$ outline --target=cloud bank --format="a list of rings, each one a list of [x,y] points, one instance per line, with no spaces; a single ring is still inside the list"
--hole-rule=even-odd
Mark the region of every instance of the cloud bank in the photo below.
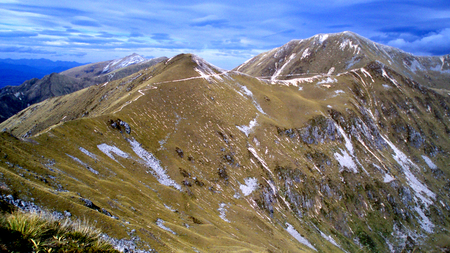
[[[403,1],[341,0],[309,1],[275,0],[270,2],[249,0],[249,1],[206,2],[193,0],[163,1],[147,1],[132,0],[124,2],[110,1],[56,1],[0,0],[0,14],[2,18],[0,25],[0,50],[3,58],[49,58],[55,60],[75,60],[85,62],[102,61],[121,57],[135,52],[143,55],[164,56],[170,57],[176,54],[186,52],[197,54],[214,64],[225,69],[231,69],[258,53],[280,46],[293,39],[307,38],[318,33],[340,32],[344,30],[354,31],[377,42],[397,47],[414,54],[427,55],[440,55],[450,53],[449,39],[450,23],[450,5],[445,1]]]

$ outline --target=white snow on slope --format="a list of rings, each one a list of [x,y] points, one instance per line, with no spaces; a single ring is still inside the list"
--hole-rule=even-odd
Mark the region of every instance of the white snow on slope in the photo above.
[[[226,211],[227,204],[224,203],[220,203],[219,208],[216,210],[218,210],[220,214],[219,217],[225,221],[229,223],[231,222],[226,218],[226,214],[227,210]]]
[[[118,148],[114,146],[111,146],[107,144],[100,144],[96,146],[109,157],[115,161],[117,162],[117,161],[113,155],[114,154],[120,157],[124,158],[128,158],[129,156],[129,155]]]
[[[309,50],[309,48],[306,48],[303,52],[301,58],[302,59],[306,58],[307,57],[311,54]]]
[[[162,229],[167,231],[175,235],[177,234],[172,230],[164,225],[165,221],[161,219],[157,219],[156,224],[156,225]]]
[[[139,63],[145,62],[149,60],[137,54],[133,54],[123,58],[117,59],[113,61],[106,66],[104,68],[102,72],[103,73],[111,72],[118,69],[122,68]]]
[[[68,154],[65,154],[68,156],[78,163],[80,164],[93,173],[97,175],[99,175],[99,172],[95,170],[88,166],[89,165],[83,162],[79,159],[76,157],[72,156]]]
[[[216,72],[216,71],[220,73],[225,72],[217,67],[211,65],[201,58],[199,56],[193,55],[192,58],[197,65],[198,66],[193,69],[200,74],[200,76],[208,81],[211,81],[215,82],[217,81],[213,79],[213,77],[220,81],[223,81],[222,77],[217,73]]]
[[[88,156],[95,160],[98,160],[97,156],[94,154],[90,152],[82,147],[79,147],[79,150]]]
[[[327,34],[320,34],[315,36],[317,36],[317,38],[321,44],[330,36]]]
[[[346,49],[345,48],[353,49],[353,54],[359,54],[361,50],[359,46],[357,44],[353,44],[353,42],[351,40],[347,39],[345,39],[340,45],[339,47],[342,51]]]
[[[243,126],[235,126],[248,137],[251,132],[252,132],[252,128],[258,125],[257,123],[257,119],[256,118],[251,121],[250,120],[249,126],[241,125]]]
[[[335,153],[334,155],[335,159],[339,162],[340,166],[344,168],[345,167],[352,170],[354,173],[358,173],[357,166],[353,160],[352,156],[349,155],[346,151],[341,149],[341,151],[342,155],[338,153]]]
[[[244,195],[244,196],[248,196],[249,195],[255,190],[258,188],[258,180],[255,178],[246,178],[245,180],[244,178],[245,185],[240,185],[240,189]]]
[[[438,168],[433,162],[430,158],[424,155],[422,155],[422,157],[430,169],[438,169]]]
[[[368,71],[363,68],[360,69],[363,74],[367,77],[370,77],[372,81],[373,84],[374,80],[373,78]]]
[[[417,206],[415,206],[414,210],[418,213],[421,219],[418,219],[419,222],[421,226],[426,232],[431,233],[433,232],[435,226],[431,221],[425,214],[422,209]]]
[[[247,96],[252,99],[252,101],[256,109],[263,114],[266,114],[262,109],[260,105],[256,100],[254,97],[252,92],[244,85],[241,86],[241,91]],[[243,97],[244,95],[239,92]]]
[[[291,61],[295,58],[296,54],[294,52],[289,58],[287,61],[288,62],[285,62],[281,68],[277,70],[271,78],[271,80],[276,80],[277,78],[281,73],[286,66],[288,66]]]
[[[354,149],[350,139],[342,128],[342,127],[336,124],[336,128],[338,129],[340,133],[343,137],[345,141],[345,146],[348,151],[348,154],[345,150],[341,150],[342,155],[338,153],[335,153],[334,155],[336,159],[342,167],[346,167],[356,173],[358,172],[356,163],[355,163],[353,159],[354,155]]]
[[[397,81],[389,76],[385,70],[386,69],[382,68],[382,76],[390,80],[395,86],[399,87],[399,85]]]
[[[141,144],[135,140],[128,139],[128,141],[131,145],[133,150],[144,162],[148,167],[152,169],[151,173],[155,176],[159,183],[160,183],[167,186],[171,186],[181,191],[181,186],[179,185],[166,174],[166,170],[160,165],[160,161],[152,154],[142,148]]]
[[[416,72],[418,70],[424,71],[422,70],[426,69],[422,66],[423,65],[416,60],[418,59],[414,59],[411,63],[411,65],[409,67],[411,71]],[[407,65],[405,64],[405,66],[409,66]]]
[[[384,140],[391,148],[395,153],[393,157],[396,161],[402,168],[408,182],[411,187],[416,193],[416,197],[422,200],[423,203],[428,206],[433,203],[431,199],[435,199],[435,194],[427,188],[427,186],[420,182],[414,175],[411,171],[409,167],[418,168],[406,155],[402,152],[391,142],[385,137],[381,136]]]
[[[389,174],[385,174],[384,179],[383,177],[383,182],[385,183],[389,183],[395,180],[395,178],[394,178],[390,175]]]
[[[307,240],[307,239],[302,236],[298,232],[291,224],[287,223],[286,222],[287,229],[286,227],[286,231],[298,241],[303,244],[316,251],[318,250]]]
[[[340,245],[338,244],[337,243],[330,235],[327,235],[324,233],[316,226],[312,223],[310,224],[318,231],[319,231],[322,237],[335,246],[341,249]]]
[[[337,81],[337,79],[329,77],[327,77],[327,78],[316,83],[319,84],[317,85],[321,84],[336,83]]]

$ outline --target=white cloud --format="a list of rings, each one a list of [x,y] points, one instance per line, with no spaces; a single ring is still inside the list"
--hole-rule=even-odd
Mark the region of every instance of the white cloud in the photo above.
[[[402,38],[395,39],[388,42],[388,45],[399,48],[408,52],[418,55],[425,55],[446,54],[450,54],[450,28],[446,28],[438,33],[433,33],[421,38],[415,39],[417,40],[407,41]]]

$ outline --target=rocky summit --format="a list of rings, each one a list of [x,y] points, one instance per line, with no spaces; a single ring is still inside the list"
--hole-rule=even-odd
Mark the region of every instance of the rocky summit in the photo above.
[[[42,208],[74,218],[89,220],[115,241],[117,250],[140,252],[444,252],[450,250],[450,141],[450,110],[448,57],[417,57],[395,49],[374,43],[355,34],[347,32],[339,34],[318,35],[309,39],[290,42],[284,46],[259,55],[231,71],[222,70],[191,54],[178,55],[121,79],[109,81],[32,105],[0,124],[0,185],[2,201],[25,207]]]

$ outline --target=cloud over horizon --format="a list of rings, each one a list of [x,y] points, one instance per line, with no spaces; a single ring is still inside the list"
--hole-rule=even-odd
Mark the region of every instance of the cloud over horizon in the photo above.
[[[170,57],[178,53],[187,52],[197,54],[214,64],[227,69],[233,68],[256,54],[282,45],[293,39],[307,38],[319,33],[331,33],[349,30],[380,43],[394,46],[411,53],[423,55],[438,55],[450,53],[450,5],[445,1],[391,1],[355,0],[295,1],[244,1],[212,2],[177,0],[179,1],[157,1],[147,2],[132,0],[125,2],[80,0],[75,2],[42,0],[38,2],[26,0],[5,1],[1,0],[0,13],[3,17],[0,23],[0,46],[1,58],[39,58],[44,57],[56,60],[75,60],[85,62],[92,62],[118,58],[135,52],[143,55],[166,56]]]

